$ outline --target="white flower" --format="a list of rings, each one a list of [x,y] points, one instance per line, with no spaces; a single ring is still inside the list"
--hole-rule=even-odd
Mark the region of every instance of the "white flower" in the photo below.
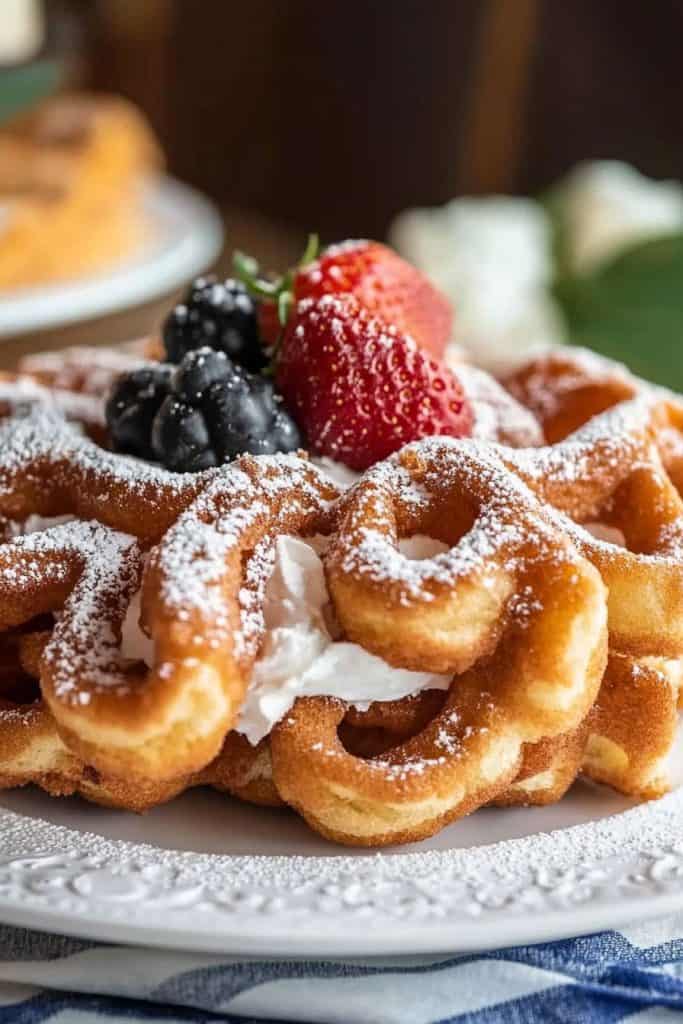
[[[525,361],[538,351],[565,341],[561,315],[548,291],[554,273],[550,225],[543,207],[531,200],[505,197],[490,197],[485,199],[463,198],[454,200],[442,208],[405,211],[395,220],[390,233],[390,242],[411,262],[420,268],[451,300],[455,309],[454,342],[462,348],[469,359],[494,372],[504,373]]]
[[[683,230],[683,185],[673,181],[656,181],[643,175],[630,165],[616,161],[599,161],[581,164],[573,170],[559,187],[560,209],[564,222],[565,240],[570,268],[577,272],[588,272],[619,252],[624,246],[663,234]]]

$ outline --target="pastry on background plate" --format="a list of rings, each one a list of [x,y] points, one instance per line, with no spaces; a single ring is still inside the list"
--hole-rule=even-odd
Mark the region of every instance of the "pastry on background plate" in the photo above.
[[[119,97],[82,94],[63,94],[46,100],[36,108],[0,126],[0,289],[8,290],[87,275],[119,262],[143,244],[149,230],[141,201],[140,186],[146,177],[159,171],[163,165],[162,153],[144,116],[129,102]]]

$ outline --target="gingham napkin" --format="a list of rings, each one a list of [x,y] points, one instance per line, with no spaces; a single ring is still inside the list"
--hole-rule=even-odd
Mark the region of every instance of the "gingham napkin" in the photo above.
[[[147,1021],[316,1022],[323,1024],[493,1024],[499,1022],[550,1022],[664,1024],[683,1019],[683,913],[665,920],[581,938],[479,954],[362,960],[275,960],[183,953],[107,945],[0,926],[0,1024],[79,1024]]]

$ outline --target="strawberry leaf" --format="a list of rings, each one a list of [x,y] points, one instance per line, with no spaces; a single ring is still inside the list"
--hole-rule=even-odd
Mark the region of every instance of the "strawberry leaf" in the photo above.
[[[319,237],[317,233],[310,233],[307,240],[307,244],[298,265],[298,269],[302,268],[317,259],[320,249]]]
[[[233,271],[235,275],[255,297],[263,298],[276,303],[280,309],[280,295],[285,292],[291,291],[296,271],[302,268],[317,258],[319,251],[319,239],[317,234],[311,233],[308,237],[307,244],[301,258],[294,268],[290,269],[283,276],[270,278],[262,276],[259,264],[253,257],[238,250],[233,253]]]
[[[252,257],[236,249],[233,255],[233,270],[235,277],[243,283],[251,294],[257,297],[277,301],[281,281],[276,279],[272,281],[260,276],[260,268],[258,262]]]

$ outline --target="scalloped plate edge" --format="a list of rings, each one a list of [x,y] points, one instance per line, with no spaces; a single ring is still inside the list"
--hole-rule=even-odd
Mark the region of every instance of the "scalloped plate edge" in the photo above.
[[[550,940],[618,926],[683,908],[683,790],[663,799],[596,822],[476,848],[370,857],[240,857],[166,851],[150,846],[104,839],[0,809],[0,918],[8,923],[104,941],[211,952],[281,955],[381,955],[474,950]]]

